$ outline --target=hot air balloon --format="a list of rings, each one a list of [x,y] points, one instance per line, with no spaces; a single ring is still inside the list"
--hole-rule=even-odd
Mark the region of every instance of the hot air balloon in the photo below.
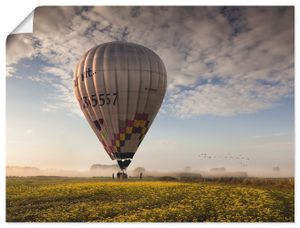
[[[74,90],[75,96],[87,121],[108,154],[112,160],[117,160],[120,169],[124,172],[129,165],[136,152],[152,123],[162,103],[165,94],[167,82],[167,74],[164,64],[158,55],[151,50],[143,46],[133,43],[116,41],[116,42],[105,43],[90,49],[83,56],[77,65],[74,74]]]

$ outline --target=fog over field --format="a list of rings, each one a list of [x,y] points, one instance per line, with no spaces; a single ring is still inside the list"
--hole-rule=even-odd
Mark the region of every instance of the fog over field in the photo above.
[[[133,167],[127,170],[129,177],[139,177],[141,171],[144,177],[161,177],[165,176],[178,177],[182,177],[186,176],[191,177],[294,177],[290,173],[285,170],[282,170],[278,167],[271,167],[267,170],[260,170],[248,168],[249,169],[240,169],[220,167],[207,169],[194,169],[188,166],[187,166],[182,169],[174,170],[148,170],[143,167]],[[77,177],[111,177],[114,172],[116,178],[116,174],[119,170],[117,165],[107,165],[96,164],[84,170],[59,169],[18,166],[6,166],[6,176],[54,176]]]

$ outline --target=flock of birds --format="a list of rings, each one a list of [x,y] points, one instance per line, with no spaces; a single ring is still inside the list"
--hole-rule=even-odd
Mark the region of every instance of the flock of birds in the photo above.
[[[250,158],[242,155],[242,154],[237,155],[239,156],[229,155],[213,155],[205,153],[202,153],[198,155],[198,158],[203,159],[215,159],[230,160],[235,161],[242,167],[248,167],[248,161],[250,161]],[[280,171],[280,167],[278,166],[274,167],[272,167],[272,171],[274,172],[278,172]]]
[[[237,161],[239,165],[243,167],[247,167],[248,165],[248,161],[251,159],[248,157],[246,157],[241,154],[237,155],[239,156],[229,155],[211,155],[206,153],[202,153],[198,155],[198,158],[203,159],[221,159],[228,160]]]

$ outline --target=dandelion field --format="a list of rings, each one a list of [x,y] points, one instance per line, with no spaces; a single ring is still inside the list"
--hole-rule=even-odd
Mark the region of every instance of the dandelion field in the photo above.
[[[294,222],[294,187],[262,186],[214,182],[192,182],[145,180],[115,180],[91,178],[24,177],[6,177],[6,222],[13,222]]]

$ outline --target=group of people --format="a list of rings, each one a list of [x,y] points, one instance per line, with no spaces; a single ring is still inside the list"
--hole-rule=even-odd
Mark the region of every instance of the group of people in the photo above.
[[[117,179],[127,179],[128,177],[127,173],[119,171],[117,173]],[[142,173],[140,173],[139,178],[142,179]],[[113,180],[115,177],[113,172],[112,177]]]
[[[121,171],[117,172],[117,178],[120,179],[127,179],[128,177],[128,175],[124,172],[119,172]]]
[[[122,172],[118,171],[117,174],[117,179],[127,179],[128,177],[128,175],[124,172]],[[115,177],[113,172],[112,177],[113,180]]]

